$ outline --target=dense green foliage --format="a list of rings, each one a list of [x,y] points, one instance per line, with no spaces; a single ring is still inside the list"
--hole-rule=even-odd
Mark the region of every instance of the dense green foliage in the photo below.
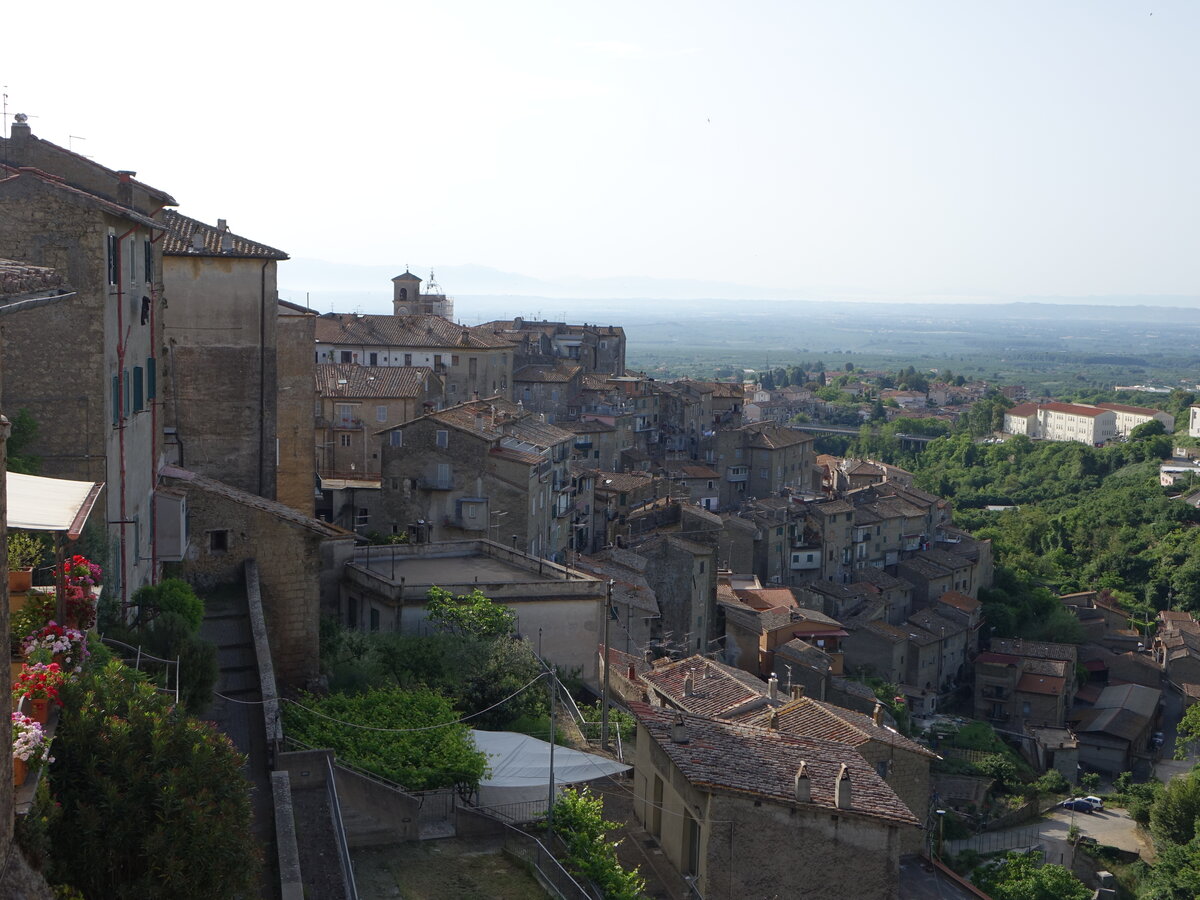
[[[600,890],[605,900],[636,900],[644,896],[645,880],[638,875],[638,870],[626,871],[619,864],[616,853],[617,843],[605,841],[607,833],[619,824],[603,819],[603,803],[601,798],[593,796],[586,788],[580,791],[569,788],[562,791],[554,806],[553,817],[555,831],[563,840],[568,849],[567,867],[576,874],[594,883]]]
[[[516,615],[506,607],[489,599],[476,589],[469,594],[455,597],[449,592],[435,586],[427,592],[426,612],[428,620],[440,629],[461,637],[488,639],[512,634],[515,628]]]
[[[995,900],[1089,900],[1093,893],[1065,867],[1055,864],[1040,865],[1043,856],[1040,852],[1026,853],[1010,852],[1000,865],[977,868],[971,880]]]
[[[248,839],[251,823],[250,786],[240,770],[244,760],[224,734],[178,710],[137,673],[115,662],[63,687],[65,701],[54,747],[56,760],[49,769],[51,790],[60,807],[47,822],[51,880],[75,886],[88,897],[157,898],[231,898],[255,894],[258,863],[253,841]]]
[[[219,673],[216,646],[198,635],[204,616],[204,603],[187,582],[172,577],[153,585],[143,586],[132,594],[131,603],[136,609],[136,617],[127,627],[118,620],[107,622],[105,634],[128,645],[141,648],[143,652],[159,659],[178,660],[180,699],[190,712],[197,713],[209,705]],[[176,665],[155,663],[144,659],[139,666],[154,675],[163,687],[175,688]]]
[[[449,700],[427,689],[391,689],[377,689],[358,695],[335,694],[323,697],[304,695],[298,703],[286,703],[283,708],[286,733],[308,746],[332,749],[339,758],[415,791],[452,786],[462,789],[474,789],[486,771],[486,756],[475,748],[466,724],[455,724],[459,717]]]
[[[36,421],[27,409],[21,408],[11,420],[12,428],[7,444],[7,465],[8,471],[26,474],[40,474],[42,459],[28,450],[37,436],[38,426]]]

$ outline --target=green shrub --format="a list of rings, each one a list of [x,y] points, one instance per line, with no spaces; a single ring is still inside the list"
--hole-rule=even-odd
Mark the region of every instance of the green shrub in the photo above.
[[[616,853],[617,843],[606,842],[605,838],[608,832],[618,827],[618,823],[607,821],[603,818],[603,803],[601,798],[593,796],[586,788],[578,791],[568,788],[563,790],[553,807],[555,832],[562,838],[568,849],[567,866],[577,874],[596,884],[606,900],[637,900],[644,895],[645,881],[636,869],[628,872],[619,865]]]

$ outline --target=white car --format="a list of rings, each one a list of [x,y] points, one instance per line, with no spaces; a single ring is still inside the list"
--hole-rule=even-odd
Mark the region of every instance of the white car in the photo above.
[[[1091,803],[1096,810],[1103,810],[1104,806],[1103,801],[1099,797],[1092,795],[1079,798],[1090,803]]]

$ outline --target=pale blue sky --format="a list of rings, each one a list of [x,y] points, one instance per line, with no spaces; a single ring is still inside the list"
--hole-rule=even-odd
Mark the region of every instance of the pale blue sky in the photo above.
[[[303,258],[398,266],[478,264],[538,278],[625,276],[701,279],[862,297],[1001,298],[1025,295],[1200,294],[1198,147],[1200,4],[1193,2],[969,2],[532,3],[513,2],[159,4],[116,12],[111,5],[68,2],[52,16],[27,4],[4,13],[0,75],[12,112],[30,112],[35,133],[94,156],[175,194],[182,212],[204,219],[228,218],[234,230]]]

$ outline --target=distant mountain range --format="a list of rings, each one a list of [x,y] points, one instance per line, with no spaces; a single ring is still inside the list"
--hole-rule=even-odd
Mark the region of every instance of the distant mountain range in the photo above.
[[[1200,311],[1200,296],[1162,295],[1060,297],[938,296],[886,295],[874,291],[812,287],[784,290],[726,282],[639,277],[571,278],[543,279],[476,265],[434,266],[435,277],[442,289],[456,300],[456,318],[468,323],[517,316],[553,320],[594,321],[668,313],[730,314],[729,300],[762,304],[753,312],[783,312],[796,313],[804,306],[854,303],[863,314],[870,308],[895,314],[898,305],[908,310],[968,306],[976,317],[986,308],[1004,308],[1005,315],[1088,317],[1083,308],[1114,307],[1137,308],[1136,318],[1169,321],[1176,314],[1192,322],[1190,312]],[[285,261],[280,270],[280,294],[287,300],[308,304],[318,312],[390,313],[391,309],[391,279],[405,270],[401,266],[361,265],[301,258]],[[1125,318],[1109,308],[1102,318]],[[414,272],[428,283],[428,269]],[[1066,312],[1064,306],[1080,308]]]

